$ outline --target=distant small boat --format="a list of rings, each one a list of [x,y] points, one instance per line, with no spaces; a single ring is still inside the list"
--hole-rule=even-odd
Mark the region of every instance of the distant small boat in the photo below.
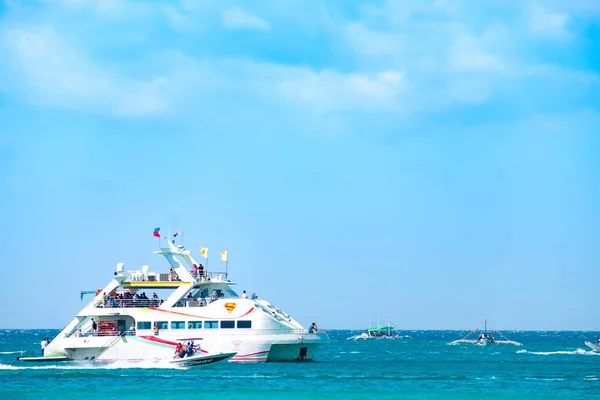
[[[592,343],[589,341],[585,341],[585,344],[589,347],[594,351],[596,352],[600,352],[600,346],[597,345]]]
[[[174,359],[169,361],[169,363],[182,367],[204,366],[221,362],[228,360],[237,354],[235,351],[230,353],[208,354],[201,354],[188,357]]]
[[[390,318],[387,325],[383,325],[383,323],[378,319],[376,326],[371,323],[369,327],[362,334],[358,335],[348,338],[348,340],[365,339],[390,339],[397,338],[400,336],[395,332],[396,328]]]
[[[476,339],[468,339],[471,335],[479,331],[479,328],[474,329],[462,338],[451,342],[450,344],[458,344],[465,343],[481,345],[500,344],[510,344],[519,346],[523,345],[520,343],[509,339],[501,333],[499,331],[495,330],[488,332],[487,327],[487,317],[484,320],[484,330],[478,335]],[[496,339],[493,334],[497,334],[504,339]]]

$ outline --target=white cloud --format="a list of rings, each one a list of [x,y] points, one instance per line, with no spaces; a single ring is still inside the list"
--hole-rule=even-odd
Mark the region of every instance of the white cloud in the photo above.
[[[225,27],[233,29],[252,29],[266,31],[270,30],[271,28],[270,24],[265,20],[257,16],[250,14],[239,8],[232,8],[222,12],[222,22]]]
[[[505,68],[504,63],[500,55],[483,49],[487,48],[481,41],[474,37],[465,35],[460,37],[456,38],[450,49],[449,58],[451,65],[456,69],[462,71],[499,71]]]
[[[397,106],[398,95],[403,87],[403,75],[397,71],[389,71],[373,74],[342,74],[338,72],[328,70],[317,72],[306,69],[294,68],[296,69],[286,71],[285,77],[278,84],[280,92],[290,101],[302,103],[319,112],[324,112],[353,109],[358,110],[379,110],[392,109]]]
[[[569,15],[564,13],[555,13],[549,12],[544,9],[538,4],[533,4],[531,8],[530,24],[530,28],[533,33],[540,36],[555,38],[566,38],[569,36],[569,32],[566,26],[569,20]]]
[[[397,105],[398,95],[402,92],[404,80],[402,73],[393,70],[374,73],[344,73],[333,70],[315,71],[309,68],[235,59],[198,60],[179,52],[168,52],[152,62],[165,65],[165,72],[159,75],[127,73],[126,63],[113,66],[96,63],[85,53],[78,50],[50,27],[14,29],[2,32],[2,47],[11,60],[11,64],[5,64],[6,70],[4,75],[12,77],[12,92],[32,103],[55,107],[82,110],[92,113],[131,116],[183,113],[208,107],[217,108],[226,102],[231,109],[242,99],[247,103],[277,106],[284,104],[296,106],[300,104],[316,112],[355,110],[389,110]],[[136,70],[139,64],[133,64],[130,69]]]
[[[487,80],[479,78],[459,78],[452,81],[446,90],[445,93],[451,100],[463,103],[481,103],[486,101],[490,96],[490,85]]]
[[[53,28],[43,26],[29,29],[22,28],[3,31],[2,36],[3,53],[18,71],[16,78],[21,78],[24,96],[36,103],[69,108],[94,110],[98,113],[109,113],[129,115],[143,115],[167,112],[167,105],[164,99],[164,94],[166,83],[164,79],[159,77],[141,81],[121,76],[97,64],[67,44],[56,32]]]
[[[372,31],[359,23],[349,23],[345,28],[347,39],[352,47],[357,53],[367,55],[388,54],[396,52],[399,46],[400,38],[394,35]]]
[[[523,83],[544,81],[540,71],[518,58],[534,40],[527,33],[529,25],[524,27],[513,20],[529,10],[529,5],[521,6],[516,15],[487,24],[471,16],[459,2],[435,1],[432,5],[404,6],[403,2],[389,1],[379,8],[363,7],[349,18],[342,10],[321,3],[287,2],[252,11],[272,19],[288,18],[281,30],[281,43],[295,42],[294,54],[300,56],[286,64],[277,62],[279,48],[274,48],[267,61],[246,45],[236,58],[223,59],[219,40],[231,40],[214,26],[220,23],[229,28],[269,30],[272,26],[267,21],[239,8],[223,9],[221,3],[182,1],[137,9],[112,0],[70,0],[32,14],[21,12],[10,13],[0,33],[0,90],[31,103],[116,115],[146,115],[216,113],[234,109],[240,112],[273,110],[294,115],[299,112],[351,116],[352,112],[363,111],[385,113],[395,118],[400,111],[415,118],[464,104],[511,98],[510,104],[518,103],[523,96]],[[578,88],[588,87],[566,71],[556,67],[543,75],[556,83],[553,93],[558,93],[571,82]],[[567,20],[534,7],[544,17],[538,21],[540,33],[564,28]],[[138,14],[135,24],[112,24],[113,19]],[[147,29],[157,20],[175,29]],[[85,24],[64,23],[75,17],[86,20]],[[235,54],[236,43],[231,43],[226,54]],[[132,34],[137,41],[123,39]]]

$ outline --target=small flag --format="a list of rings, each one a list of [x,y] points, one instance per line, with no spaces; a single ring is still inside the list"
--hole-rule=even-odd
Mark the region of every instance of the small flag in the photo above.
[[[179,231],[175,233],[173,235],[174,239],[175,238],[182,232]]]
[[[200,250],[201,256],[203,256],[205,258],[209,257],[208,256],[208,248],[201,248]]]
[[[226,263],[227,259],[227,250],[225,250],[221,252],[221,261],[225,261]]]
[[[160,228],[155,228],[154,233],[153,232],[154,237],[156,237],[160,238]]]

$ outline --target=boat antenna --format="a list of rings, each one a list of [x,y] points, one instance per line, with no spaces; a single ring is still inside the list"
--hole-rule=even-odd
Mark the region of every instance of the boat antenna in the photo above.
[[[484,334],[487,333],[487,317],[484,317]]]

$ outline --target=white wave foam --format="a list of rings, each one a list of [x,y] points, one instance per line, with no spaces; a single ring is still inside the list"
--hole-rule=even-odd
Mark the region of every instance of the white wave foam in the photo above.
[[[521,350],[519,350],[515,353],[519,354],[528,353],[526,354],[543,355],[599,355],[600,353],[597,353],[593,351],[587,351],[583,349],[578,348],[578,349],[571,351],[554,351],[548,352]]]
[[[541,378],[527,377],[526,380],[532,380],[549,381],[563,381],[566,379],[562,378]]]
[[[13,354],[18,354],[22,352],[20,351],[2,351],[4,352],[0,352],[0,355]]]

